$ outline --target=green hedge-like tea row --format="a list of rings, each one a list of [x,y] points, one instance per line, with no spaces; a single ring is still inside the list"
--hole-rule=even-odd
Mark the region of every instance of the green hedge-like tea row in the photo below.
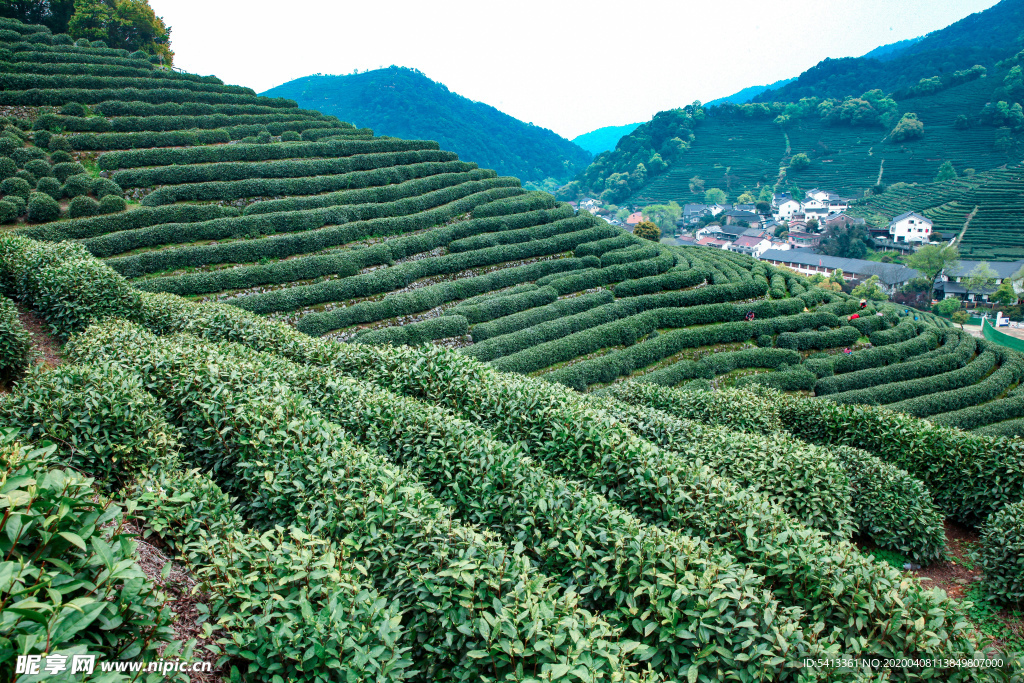
[[[320,336],[328,332],[353,325],[378,321],[428,310],[446,303],[517,284],[534,281],[543,276],[552,273],[563,272],[593,265],[594,257],[580,258],[555,258],[518,266],[501,269],[490,274],[443,282],[406,292],[392,294],[379,301],[364,301],[342,308],[308,313],[299,320],[296,327],[299,331],[312,336]]]
[[[852,520],[853,528],[881,545],[927,563],[942,558],[945,545],[943,520],[925,487],[906,473],[860,450],[845,448],[824,450],[774,430],[779,418],[772,391],[759,394],[739,390],[708,392],[673,390],[630,382],[611,386],[609,393],[633,406],[605,405],[606,409],[624,421],[640,435],[663,447],[709,463],[723,474],[760,489],[798,518],[824,529],[840,523],[844,534]],[[768,434],[736,436],[735,428],[758,431],[771,430]],[[822,475],[827,482],[825,495],[813,489]],[[826,521],[826,517],[838,514],[844,519]],[[730,405],[738,406],[735,414],[729,412]],[[659,405],[657,409],[648,404],[651,399]],[[901,504],[895,506],[893,497],[899,497]],[[720,426],[708,426],[707,418]]]
[[[938,355],[911,361],[899,362],[884,366],[845,373],[820,379],[815,386],[816,395],[821,396],[869,389],[876,386],[928,377],[948,372],[966,365],[974,355],[976,344],[975,338],[964,334],[957,340],[936,350],[945,352]],[[852,400],[847,402],[861,402],[872,403],[873,399],[865,393],[868,398],[863,401]]]
[[[570,316],[614,302],[614,295],[606,289],[595,292],[590,292],[582,295],[554,301],[548,304],[529,309],[474,326],[473,331],[474,346],[466,351],[471,351],[483,341],[494,337],[498,337],[536,326],[542,323]],[[553,286],[546,286],[541,289],[554,291],[557,298],[558,292]]]
[[[113,171],[137,167],[246,161],[262,161],[324,157],[341,157],[362,154],[409,151],[439,150],[437,142],[383,138],[379,139],[353,139],[318,142],[285,142],[277,144],[238,144],[213,148],[135,150],[105,153],[99,157],[98,164],[101,169]]]
[[[69,141],[73,149],[86,151],[99,150],[143,149],[147,148],[178,147],[225,143],[235,138],[226,129],[198,130],[183,130],[167,132],[111,133],[84,133],[70,136]]]
[[[481,323],[553,303],[559,298],[557,293],[552,287],[545,287],[511,295],[494,297],[482,302],[471,305],[460,305],[446,312],[446,315],[457,315],[465,317],[472,324]],[[474,341],[476,336],[474,329]]]
[[[981,528],[980,546],[977,556],[978,563],[983,574],[982,583],[989,599],[1001,604],[1017,605],[1024,601],[1024,501],[1014,501],[1001,508],[990,517]]]
[[[137,101],[107,100],[90,106],[93,111],[107,117],[197,116],[223,114],[231,116],[242,115],[304,116],[314,118],[325,117],[322,113],[312,110],[298,109],[295,101],[274,99],[273,104],[210,104],[185,100],[180,102],[153,103]],[[355,127],[350,124],[342,122],[343,127]]]
[[[53,333],[61,339],[67,339],[71,334],[82,330],[93,321],[107,315],[130,315],[132,311],[137,311],[140,304],[139,295],[123,278],[92,256],[81,246],[70,242],[52,243],[36,242],[27,238],[7,234],[0,237],[0,290],[37,313],[46,321]]]
[[[465,173],[467,179],[478,180],[498,177],[494,171],[476,169],[476,165],[454,161],[450,162],[428,162],[349,172],[336,175],[320,175],[291,178],[259,178],[237,181],[215,181],[164,186],[147,195],[142,202],[144,206],[156,206],[188,201],[228,201],[241,198],[288,195],[312,195],[360,188],[398,184],[417,178]],[[385,195],[385,201],[393,195]],[[348,203],[340,200],[337,204]]]
[[[906,341],[884,346],[859,350],[849,354],[834,355],[827,358],[809,358],[805,363],[806,368],[820,377],[878,367],[893,363],[899,363],[907,358],[925,353],[937,347],[940,331],[925,328],[918,336]]]
[[[726,374],[736,369],[751,368],[763,368],[778,369],[784,365],[795,365],[801,363],[802,357],[800,353],[786,349],[758,348],[727,352],[719,352],[708,355],[698,361],[682,360],[662,368],[637,376],[635,381],[666,386],[674,386],[693,378],[712,379],[717,375]]]
[[[860,331],[850,326],[844,325],[839,327],[825,331],[791,332],[784,332],[778,336],[775,342],[775,347],[795,350],[822,349],[853,345],[861,336]],[[821,314],[832,316],[829,312]],[[813,384],[808,388],[813,388]]]
[[[869,388],[827,395],[824,399],[842,403],[893,404],[918,398],[923,398],[930,394],[960,389],[977,383],[991,371],[998,359],[995,351],[987,350],[966,364],[952,363],[953,370],[921,378],[883,384]],[[894,410],[899,408],[891,406]]]
[[[21,375],[29,365],[33,356],[31,336],[20,321],[18,310],[14,302],[4,296],[0,296],[0,382],[7,383]]]
[[[461,336],[468,334],[468,320],[462,315],[447,315],[419,322],[374,329],[359,335],[355,341],[359,343],[381,345],[385,344],[414,346],[426,343],[438,339]]]
[[[939,508],[949,517],[966,524],[977,524],[1008,502],[1020,500],[1024,497],[1024,444],[1017,441],[968,433],[895,412],[887,408],[792,398],[781,402],[782,419],[787,428],[800,438],[816,443],[846,445],[863,449],[919,478],[927,486]]]
[[[315,530],[327,540],[344,541],[350,562],[357,562],[378,590],[404,607],[403,625],[418,637],[410,656],[434,676],[466,680],[494,675],[505,681],[522,661],[543,672],[566,660],[600,678],[625,668],[616,658],[615,628],[579,608],[576,595],[562,594],[522,556],[509,552],[500,543],[451,518],[450,512],[407,471],[387,463],[378,450],[355,448],[341,428],[325,419],[294,390],[269,378],[257,381],[214,349],[187,338],[158,339],[124,323],[113,323],[78,338],[68,353],[76,360],[118,359],[138,372],[146,390],[176,407],[175,420],[192,463],[210,472],[226,492],[239,498],[237,510],[256,530],[291,525]],[[229,430],[214,436],[202,425],[214,417]],[[503,636],[522,641],[518,653],[503,652]],[[468,628],[482,621],[495,629]],[[583,637],[567,637],[576,628]]]
[[[921,325],[910,318],[906,317],[901,320],[899,324],[892,328],[871,333],[869,337],[870,341],[873,346],[883,346],[906,341],[916,336],[920,331]]]
[[[46,224],[16,228],[16,233],[36,240],[51,241],[60,241],[74,239],[85,239],[120,231],[132,230],[164,223],[194,223],[237,215],[237,210],[224,208],[214,205],[185,205],[166,207],[142,207],[113,216],[103,216],[51,222]]]
[[[274,98],[258,98],[251,95],[219,92],[199,92],[189,89],[164,87],[162,82],[155,81],[152,88],[133,87],[98,89],[85,88],[69,89],[40,89],[12,90],[0,91],[0,104],[18,106],[61,106],[69,102],[74,102],[90,105],[110,100],[133,101],[137,100],[154,104],[173,103],[190,100],[210,104],[257,104],[279,108],[289,108],[297,106],[293,101]],[[125,79],[142,84],[145,79]],[[174,85],[189,85],[189,82],[181,82]]]
[[[1000,365],[992,374],[967,386],[950,390],[943,390],[891,404],[892,409],[919,417],[924,417],[957,410],[971,406],[977,406],[994,399],[1005,393],[1010,386],[1019,382],[1024,375],[1024,355],[1001,347],[993,347],[991,353],[995,354],[995,361]],[[983,359],[989,352],[985,352],[965,368],[969,368]],[[940,382],[936,386],[944,386]]]
[[[548,379],[582,390],[594,383],[606,383],[656,362],[687,348],[748,340],[763,334],[771,334],[793,328],[799,329],[834,315],[813,313],[747,322],[729,322],[690,329],[679,329],[635,343],[642,336],[660,327],[674,327],[678,309],[659,309],[650,312],[605,325],[496,360],[494,364],[498,369],[529,372],[526,368],[538,369],[612,346],[625,344],[625,348],[597,358],[585,360],[559,369],[547,375]],[[540,365],[541,360],[559,359]]]
[[[557,221],[573,214],[567,207],[551,210],[533,211],[506,218],[502,217],[461,221],[418,233],[376,243],[365,247],[297,257],[265,264],[257,264],[203,272],[190,273],[140,282],[139,288],[181,294],[203,294],[233,289],[244,289],[262,285],[284,284],[327,276],[347,277],[357,274],[362,268],[384,264],[441,247],[455,239],[476,233]],[[348,224],[344,228],[366,228],[352,235],[352,239],[394,231],[393,222],[379,219],[361,225],[357,223]],[[441,222],[448,214],[441,212],[437,222]]]
[[[380,678],[396,681],[408,680],[413,663],[408,654],[413,646],[413,634],[401,625],[401,604],[384,596],[348,561],[344,547],[293,526],[264,532],[247,530],[244,521],[232,507],[232,499],[206,475],[178,470],[148,474],[131,493],[140,500],[138,513],[147,535],[154,534],[175,550],[175,554],[206,589],[209,615],[229,636],[223,652],[232,658],[231,672],[248,680],[275,683],[275,676],[305,683],[321,682],[324,670],[338,667],[365,681]],[[274,610],[265,616],[248,608],[252,604],[274,604]],[[287,628],[287,642],[275,635]],[[316,578],[309,582],[294,579],[297,575]],[[244,652],[255,658],[246,665]]]
[[[379,234],[396,234],[430,227],[472,209],[476,204],[520,192],[518,187],[505,187],[499,178],[479,181],[470,181],[406,199],[382,204],[361,204],[325,210],[264,216],[247,216],[219,221],[217,225],[189,224],[187,234],[175,233],[179,239],[205,239],[197,236],[213,231],[247,227],[246,231],[233,234],[250,238],[220,244],[188,245],[109,259],[111,267],[129,277],[138,277],[150,273],[222,263],[250,263],[266,259],[280,259],[301,254],[307,254]],[[155,226],[138,233],[119,233],[106,238],[106,247],[117,254],[139,246],[137,242],[145,239],[149,245],[155,237],[170,232],[168,226]]]
[[[255,92],[247,87],[192,81],[187,79],[159,78],[157,72],[147,77],[111,77],[84,75],[64,75],[20,74],[4,72],[0,68],[0,88],[4,91],[26,91],[31,89],[48,90],[102,90],[131,89],[146,90],[166,88],[168,84],[163,81],[174,80],[172,87],[185,92],[239,95],[255,99]]]
[[[653,328],[634,318],[630,324],[640,324],[647,333],[654,329],[665,327],[682,327],[743,320],[745,315],[753,309],[762,319],[793,314],[803,307],[777,306],[770,302],[759,302],[755,304],[701,303],[707,301],[733,301],[745,287],[741,285],[713,285],[702,289],[683,292],[670,292],[627,298],[596,308],[592,308],[575,315],[564,314],[559,318],[503,336],[491,335],[487,342],[476,344],[465,352],[481,361],[490,361],[528,349],[534,346],[647,312],[659,311],[651,320]],[[832,315],[829,320],[835,322]]]
[[[777,389],[781,391],[808,391],[812,390],[817,380],[817,376],[800,366],[792,369],[777,372],[753,374],[742,377],[737,380],[735,386],[738,388],[756,385]]]
[[[123,188],[142,187],[158,185],[240,180],[255,178],[284,178],[339,174],[426,162],[455,162],[459,160],[455,153],[436,150],[422,150],[324,158],[301,159],[257,162],[231,162],[165,166],[120,170],[110,177]],[[474,163],[466,169],[477,168]]]
[[[572,232],[564,232],[553,237],[517,244],[503,245],[475,251],[455,253],[431,258],[415,260],[366,273],[310,284],[293,286],[234,299],[231,304],[259,314],[294,310],[329,302],[343,301],[399,290],[422,278],[456,274],[465,270],[564,253],[581,243],[603,236],[617,228],[606,224]]]

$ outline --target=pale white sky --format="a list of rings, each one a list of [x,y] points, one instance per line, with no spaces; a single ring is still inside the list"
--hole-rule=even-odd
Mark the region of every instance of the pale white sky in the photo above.
[[[415,67],[455,92],[571,138],[596,128],[647,120],[658,111],[724,96],[746,87],[792,77],[827,57],[857,56],[881,45],[921,35],[996,4],[995,0],[731,0],[700,1],[521,0],[512,3],[481,0],[372,0],[358,3],[320,0],[226,2],[222,0],[149,0],[171,28],[177,66],[263,91],[292,79],[316,73],[341,74],[392,65]]]

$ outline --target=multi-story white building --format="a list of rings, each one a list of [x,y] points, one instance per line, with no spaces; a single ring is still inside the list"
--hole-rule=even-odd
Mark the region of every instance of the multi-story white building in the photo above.
[[[925,217],[915,212],[908,212],[895,217],[890,223],[889,228],[890,239],[894,242],[917,242],[926,243],[930,241],[933,223]]]

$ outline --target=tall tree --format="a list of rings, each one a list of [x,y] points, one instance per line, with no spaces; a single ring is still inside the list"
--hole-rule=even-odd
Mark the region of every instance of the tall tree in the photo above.
[[[671,235],[675,230],[677,221],[682,217],[682,209],[678,203],[673,201],[666,204],[655,204],[649,205],[643,209],[643,215],[645,219],[652,222],[660,228],[663,233]]]
[[[957,177],[957,173],[951,161],[946,160],[939,168],[934,181],[939,182],[954,179]]]
[[[989,265],[987,262],[982,261],[976,265],[962,281],[963,286],[968,294],[980,295],[986,290],[990,290],[995,287],[995,281],[997,274]]]
[[[926,245],[906,258],[905,263],[910,267],[918,270],[930,282],[934,283],[935,278],[944,270],[954,268],[958,265],[959,255],[957,247],[949,245]]]
[[[74,10],[74,0],[0,0],[0,16],[17,19],[25,23],[46,25],[53,33],[68,33],[68,24]]]
[[[173,53],[170,49],[170,30],[150,6],[147,0],[74,0],[74,12],[68,24],[68,31],[73,38],[85,38],[91,40],[102,40],[110,47],[135,51],[139,50],[162,57],[168,65],[173,61]]]
[[[706,189],[704,197],[707,204],[721,204],[725,202],[727,197],[725,192],[719,188],[711,188],[707,190]]]

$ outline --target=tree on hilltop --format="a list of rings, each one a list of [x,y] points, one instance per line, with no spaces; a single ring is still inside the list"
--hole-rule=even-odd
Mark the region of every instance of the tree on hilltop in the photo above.
[[[957,178],[957,173],[951,161],[947,160],[939,168],[935,180],[936,182],[940,182]]]
[[[900,121],[890,133],[890,140],[894,142],[900,142],[920,138],[924,136],[924,124],[920,121],[915,113],[908,112],[904,114]]]
[[[810,166],[810,160],[807,154],[803,153],[798,153],[791,158],[789,168],[794,171],[804,170]]]
[[[726,193],[722,190],[718,188],[711,188],[706,190],[704,194],[705,203],[710,204],[722,204],[726,201],[727,197]]]

